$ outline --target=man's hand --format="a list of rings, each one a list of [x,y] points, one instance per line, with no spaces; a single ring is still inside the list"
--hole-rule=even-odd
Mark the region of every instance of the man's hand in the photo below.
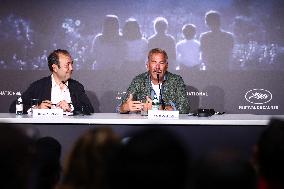
[[[41,104],[36,108],[43,109],[50,109],[52,106],[52,102],[48,100],[45,100],[41,102]]]
[[[144,107],[148,108],[146,109],[148,110],[152,110],[152,99],[147,96],[146,97],[146,102],[144,103]]]
[[[62,109],[63,109],[64,112],[70,112],[71,110],[71,106],[66,102],[68,101],[62,100],[64,101],[60,101],[60,102],[56,104],[56,107],[58,107]]]
[[[146,103],[144,103],[144,106],[147,107],[148,110],[152,110],[152,102],[151,97],[150,99],[147,95],[146,98]],[[164,110],[168,111],[172,111],[175,109],[171,106],[169,105],[166,105]],[[159,109],[159,110],[163,110],[161,105]]]
[[[121,105],[120,110],[121,113],[130,112],[136,112],[141,111],[143,104],[139,101],[133,101],[133,96],[134,95],[130,94],[126,102]]]
[[[166,105],[164,110],[169,111],[173,111],[174,109],[172,106],[168,105],[167,107]]]

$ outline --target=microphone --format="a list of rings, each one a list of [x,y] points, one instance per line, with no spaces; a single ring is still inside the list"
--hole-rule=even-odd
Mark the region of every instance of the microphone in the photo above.
[[[74,107],[73,115],[85,115],[85,107],[83,104],[79,110],[76,109],[76,107],[75,103],[77,103],[78,105],[79,99],[79,98],[76,92],[72,93],[70,90],[70,89],[66,83],[68,80],[66,81],[61,81],[61,83],[65,85],[67,88],[68,90],[69,88],[70,95],[73,94],[71,97],[71,102],[72,100],[72,96],[74,97],[75,101],[73,105]],[[86,114],[87,116],[87,113]]]
[[[158,83],[159,84],[159,73],[157,73],[157,77]],[[161,86],[159,86],[159,87],[160,87]]]
[[[69,89],[68,85],[65,83],[67,82],[62,80],[61,83],[63,84]]]
[[[91,112],[88,105],[85,102],[84,96],[80,95],[81,98],[80,99],[77,92],[76,94],[75,90],[73,94],[71,91],[69,91],[71,96],[72,93],[73,95],[75,100],[75,102],[73,104],[74,108],[73,115],[88,115],[92,114],[89,112]],[[66,83],[66,81],[61,81],[66,87],[70,90],[70,89]],[[80,108],[79,106],[80,102],[82,103],[81,107]],[[76,109],[76,107],[79,107],[79,108],[80,109]],[[72,101],[72,96],[71,99]],[[78,106],[75,105],[77,104]]]
[[[166,109],[165,108],[165,104],[164,101],[162,97],[162,90],[159,79],[159,71],[157,74],[158,86],[159,84],[160,98],[159,97],[161,105],[162,106],[162,110]]]
[[[64,81],[63,80],[60,82],[63,84],[67,87],[67,89],[69,89],[68,85],[66,84],[66,81]],[[72,98],[71,98],[71,103],[69,103],[69,105],[72,104]],[[73,97],[78,98],[76,96]],[[70,92],[70,91],[69,91]],[[71,94],[71,93],[70,93]],[[74,108],[75,108],[75,107]]]

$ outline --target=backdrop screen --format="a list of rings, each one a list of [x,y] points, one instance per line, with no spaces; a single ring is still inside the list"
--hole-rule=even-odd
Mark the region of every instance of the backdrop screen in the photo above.
[[[133,78],[138,74],[146,71],[147,56],[149,49],[158,47],[166,50],[169,57],[169,71],[181,75],[185,81],[192,112],[199,108],[213,108],[218,111],[232,113],[283,114],[284,78],[283,74],[284,68],[284,2],[280,0],[203,0],[199,1],[191,0],[135,0],[84,0],[80,1],[72,0],[51,0],[47,1],[29,0],[0,0],[1,4],[0,11],[0,90],[1,112],[7,112],[10,103],[15,97],[16,92],[25,90],[31,82],[50,74],[46,60],[49,53],[58,48],[68,50],[74,59],[74,71],[73,78],[80,81],[84,86],[97,112],[114,112],[122,96]],[[210,10],[212,17],[204,17]],[[217,20],[214,11],[218,11]]]

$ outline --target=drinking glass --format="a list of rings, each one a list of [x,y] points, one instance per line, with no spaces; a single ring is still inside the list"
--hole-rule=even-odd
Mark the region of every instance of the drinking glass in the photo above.
[[[38,107],[39,103],[39,99],[31,99],[31,113],[33,113],[33,109],[39,108]]]
[[[141,112],[141,116],[147,116],[148,114],[148,107],[146,103],[146,99],[142,100],[141,101],[142,105]]]

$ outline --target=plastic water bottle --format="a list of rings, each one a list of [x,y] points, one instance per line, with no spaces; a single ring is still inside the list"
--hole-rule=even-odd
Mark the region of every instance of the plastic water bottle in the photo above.
[[[20,93],[18,97],[17,96],[16,105],[16,115],[22,115],[23,113],[23,101]]]
[[[201,71],[205,71],[207,69],[205,63],[201,63],[200,65],[200,69]]]
[[[158,101],[157,95],[154,95],[154,97],[152,101],[152,110],[159,110],[160,106],[159,99]]]

